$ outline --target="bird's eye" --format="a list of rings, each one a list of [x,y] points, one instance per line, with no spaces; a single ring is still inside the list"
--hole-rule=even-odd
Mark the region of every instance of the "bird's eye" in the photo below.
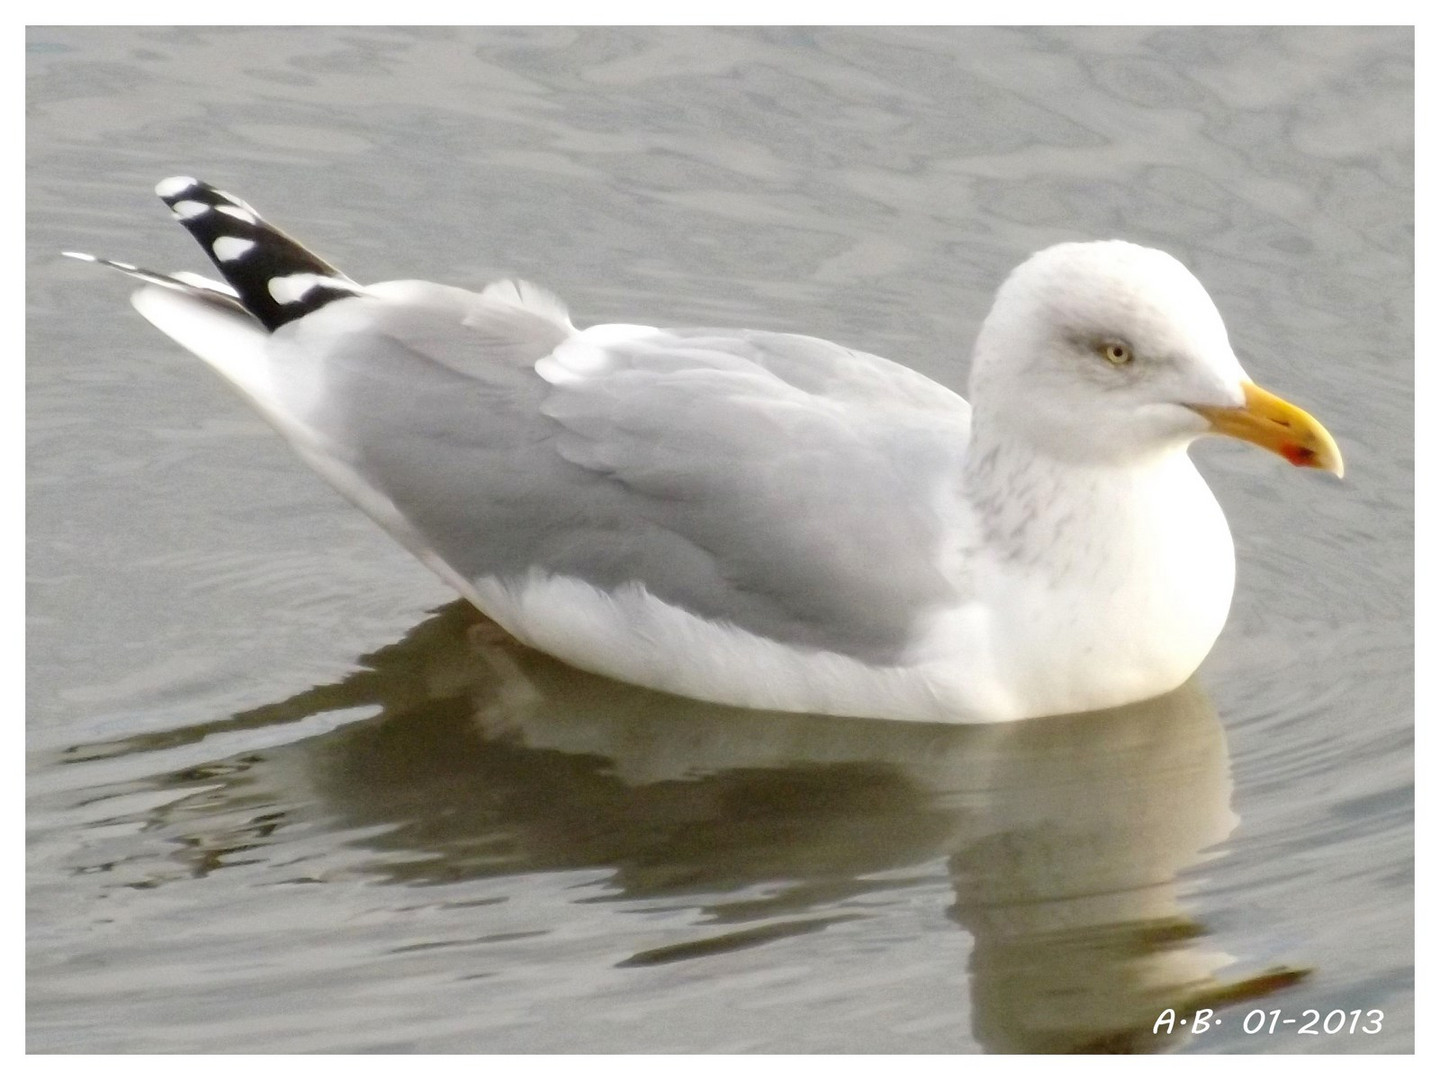
[[[1100,344],[1098,350],[1101,356],[1112,365],[1117,367],[1129,364],[1133,359],[1133,354],[1129,346],[1119,342],[1112,341]]]

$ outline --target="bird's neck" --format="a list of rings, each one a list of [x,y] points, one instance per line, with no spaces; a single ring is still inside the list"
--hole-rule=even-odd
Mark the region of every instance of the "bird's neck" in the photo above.
[[[1202,661],[1223,626],[1233,589],[1234,557],[1227,521],[1182,446],[1124,464],[1067,462],[1012,441],[987,442],[983,437],[972,442],[966,456],[961,495],[970,515],[965,548],[954,561],[964,590],[988,616],[984,621],[1004,685],[1024,685],[1026,714],[1110,705],[1144,689],[1177,685]]]
[[[1169,502],[1177,490],[1201,484],[1182,445],[1121,464],[1104,461],[1068,460],[1031,447],[1022,440],[989,437],[985,427],[978,423],[966,456],[962,480],[962,495],[973,511],[982,543],[1003,560],[1019,565],[1043,563],[1060,557],[1065,565],[1052,567],[1056,573],[1082,574],[1117,564],[1118,548],[1144,542],[1157,525],[1156,510]]]

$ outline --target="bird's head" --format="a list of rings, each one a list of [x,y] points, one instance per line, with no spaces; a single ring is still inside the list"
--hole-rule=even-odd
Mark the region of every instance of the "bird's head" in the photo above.
[[[977,339],[970,385],[977,428],[1024,439],[1039,453],[1074,463],[1125,462],[1184,446],[1202,434],[1226,434],[1253,442],[1298,464],[1343,475],[1341,454],[1325,427],[1302,410],[1254,385],[1235,356],[1219,312],[1203,286],[1179,261],[1164,252],[1121,241],[1061,244],[1041,251],[1014,270],[1002,286]]]

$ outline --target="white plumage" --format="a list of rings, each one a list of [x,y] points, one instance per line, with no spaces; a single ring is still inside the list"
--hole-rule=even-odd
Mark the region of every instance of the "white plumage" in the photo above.
[[[244,203],[190,178],[172,178],[157,188],[229,281],[205,285],[110,263],[148,282],[133,298],[143,316],[230,380],[314,468],[471,601],[521,640],[581,667],[662,690],[741,706],[940,722],[989,722],[1111,706],[1169,691],[1194,672],[1221,630],[1230,604],[1234,553],[1224,516],[1185,452],[1196,436],[1217,431],[1253,440],[1301,464],[1342,471],[1334,443],[1318,422],[1248,382],[1204,287],[1168,254],[1126,243],[1062,244],[1031,257],[1002,285],[972,354],[971,403],[901,365],[810,337],[749,331],[609,325],[576,330],[558,299],[524,282],[499,282],[478,293],[412,280],[361,287],[265,223]]]

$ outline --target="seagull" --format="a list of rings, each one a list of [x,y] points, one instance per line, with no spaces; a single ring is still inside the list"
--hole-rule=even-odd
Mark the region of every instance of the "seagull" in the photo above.
[[[1027,258],[1001,285],[973,346],[968,400],[901,364],[813,337],[770,331],[607,324],[578,329],[557,297],[523,280],[500,280],[477,291],[411,279],[362,286],[265,221],[249,204],[192,177],[170,177],[155,191],[209,255],[223,282],[66,252],[141,280],[131,302],[146,320],[223,375],[319,474],[511,636],[576,667],[656,690],[739,707],[927,722],[990,723],[1107,708],[1160,695],[1185,682],[1208,653],[1226,621],[1234,584],[1234,548],[1225,516],[1187,453],[1196,437],[1219,433],[1255,443],[1299,465],[1343,475],[1340,450],[1319,421],[1252,383],[1234,354],[1218,309],[1198,280],[1170,254],[1119,240],[1057,244]]]

